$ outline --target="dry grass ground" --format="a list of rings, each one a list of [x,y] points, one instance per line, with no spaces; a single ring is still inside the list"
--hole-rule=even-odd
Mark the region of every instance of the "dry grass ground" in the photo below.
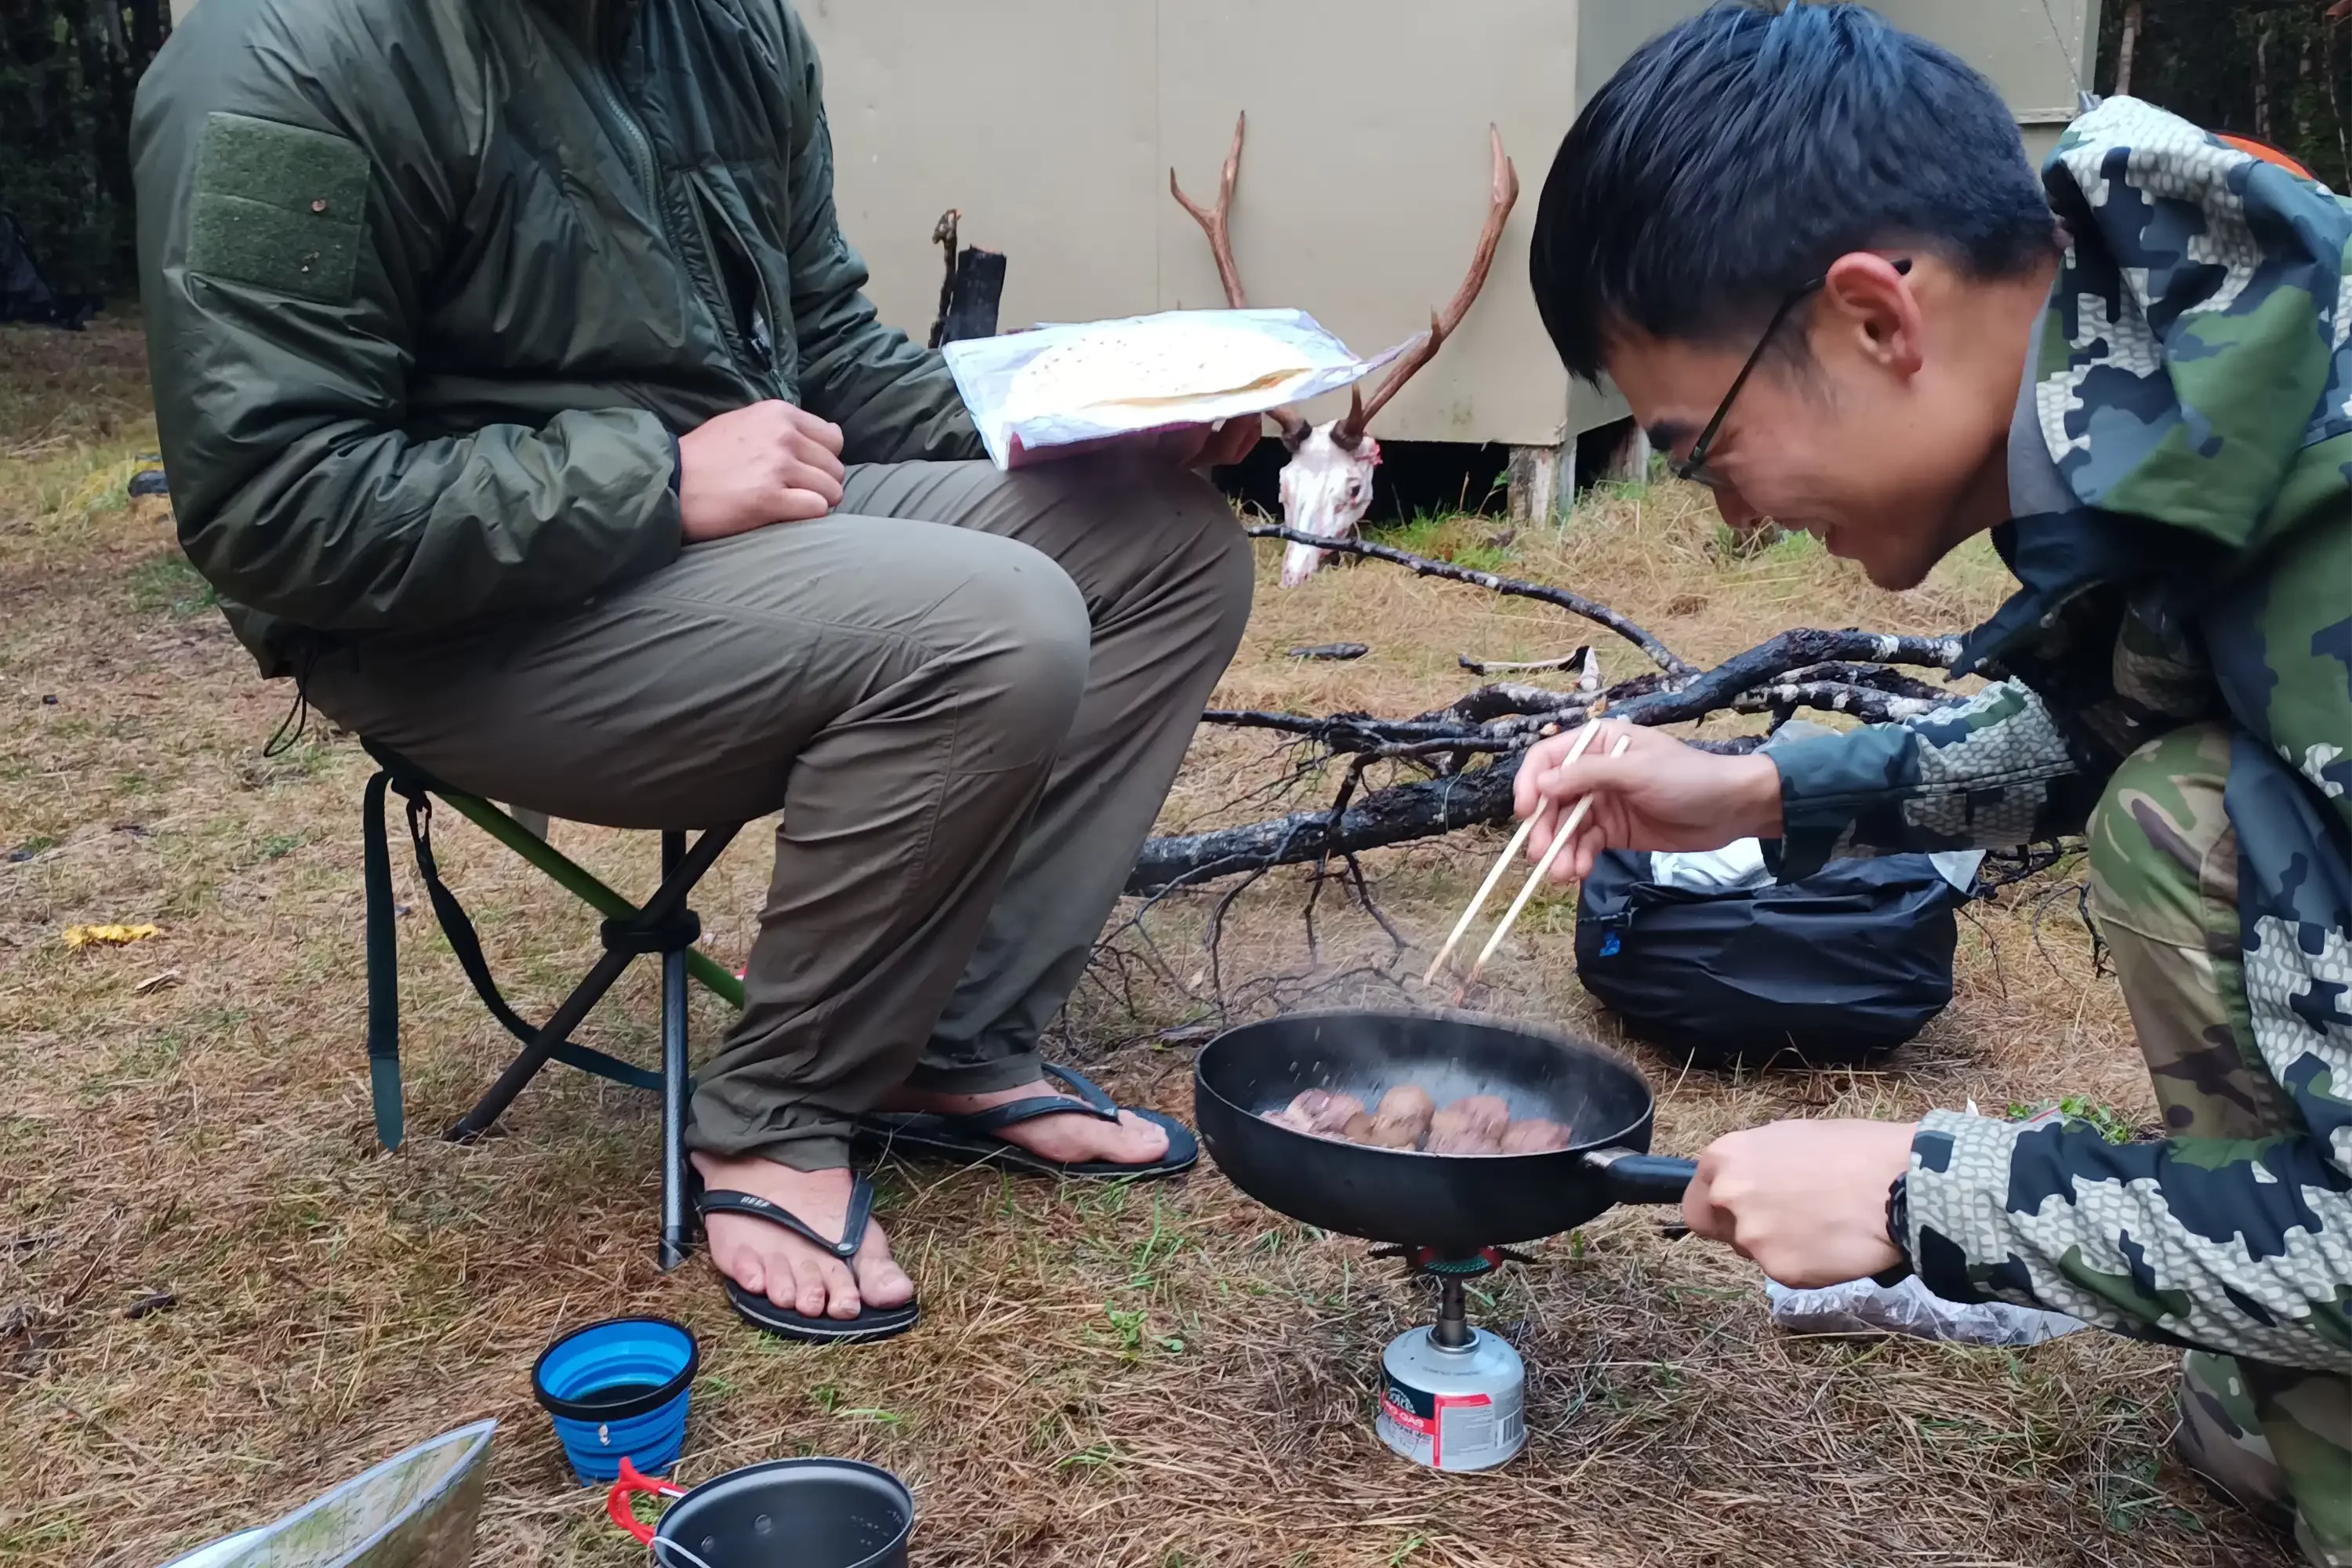
[[[681,1316],[704,1341],[686,1477],[793,1452],[855,1455],[889,1465],[915,1488],[926,1568],[1742,1564],[2280,1564],[2276,1543],[2207,1500],[2167,1456],[2172,1356],[2087,1333],[2026,1353],[1790,1339],[1769,1328],[1757,1273],[1718,1249],[1662,1237],[1655,1213],[1618,1212],[1496,1280],[1482,1319],[1515,1337],[1531,1365],[1529,1452],[1496,1475],[1449,1479],[1410,1468],[1377,1445],[1368,1415],[1380,1346],[1428,1306],[1355,1243],[1314,1236],[1244,1199],[1207,1169],[1180,1185],[1118,1190],[892,1169],[887,1218],[926,1303],[919,1333],[844,1353],[780,1346],[738,1326],[701,1262],[665,1279],[650,1258],[656,1120],[647,1100],[551,1071],[486,1145],[460,1150],[432,1139],[509,1052],[425,917],[403,921],[412,1143],[393,1158],[373,1147],[364,1086],[358,798],[367,764],[347,738],[259,755],[288,695],[257,680],[174,551],[161,504],[119,499],[152,433],[136,339],[112,325],[82,338],[0,331],[0,1565],[148,1564],[268,1515],[419,1438],[487,1415],[503,1421],[479,1562],[615,1565],[643,1561],[568,1477],[526,1386],[530,1358],[556,1329],[625,1310]],[[2082,1093],[2140,1120],[2150,1107],[2118,998],[2067,919],[2032,932],[2026,888],[1964,924],[1958,1003],[1885,1073],[1721,1079],[1642,1058],[1661,1096],[1661,1146],[1692,1151],[1717,1131],[1779,1114],[1878,1114]],[[1789,623],[1942,631],[1969,622],[2000,595],[1998,567],[1971,554],[1908,598],[1876,595],[1801,541],[1728,564],[1694,498],[1665,487],[1595,500],[1564,533],[1488,546],[1475,520],[1421,531],[1424,546],[1507,552],[1516,568],[1609,599],[1695,657],[1722,654]],[[1306,940],[1303,872],[1264,879],[1235,902],[1213,975],[1200,945],[1209,897],[1163,904],[1074,1006],[1064,1045],[1131,1098],[1185,1110],[1189,1041],[1221,985],[1238,1012],[1392,984],[1389,939],[1333,887]],[[1454,654],[1536,657],[1585,639],[1548,612],[1367,566],[1284,594],[1270,586],[1221,701],[1404,712],[1462,690]],[[469,828],[448,826],[442,851],[514,994],[541,1009],[592,961],[593,922]],[[1387,915],[1425,952],[1496,847],[1478,836],[1370,858]],[[1498,1005],[1613,1035],[1574,983],[1566,905],[1536,910],[1500,963]],[[1264,737],[1208,736],[1168,811],[1171,826],[1208,824],[1282,770]],[[740,953],[766,868],[758,834],[730,851],[698,900],[719,956]],[[648,840],[560,825],[562,847],[627,887],[649,883]],[[644,1060],[653,1021],[649,972],[625,982],[586,1034]],[[68,951],[68,926],[121,921],[161,928],[134,946]],[[1297,665],[1285,649],[1344,637],[1374,645],[1360,664]]]

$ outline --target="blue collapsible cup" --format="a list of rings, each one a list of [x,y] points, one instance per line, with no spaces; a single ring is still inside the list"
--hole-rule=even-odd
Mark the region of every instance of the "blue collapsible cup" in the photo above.
[[[571,1332],[548,1346],[533,1366],[534,1395],[549,1414],[574,1472],[583,1484],[610,1483],[618,1479],[624,1458],[641,1474],[664,1476],[680,1458],[690,1387],[698,1368],[698,1343],[686,1326],[662,1318],[636,1317],[604,1321]]]

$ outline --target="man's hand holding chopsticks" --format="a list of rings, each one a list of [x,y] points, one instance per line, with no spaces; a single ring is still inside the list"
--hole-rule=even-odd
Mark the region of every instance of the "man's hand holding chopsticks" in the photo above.
[[[1546,739],[1529,750],[1515,779],[1515,815],[1535,820],[1525,848],[1531,860],[1540,860],[1579,801],[1590,796],[1592,803],[1570,843],[1553,862],[1551,879],[1563,883],[1583,879],[1601,849],[1706,850],[1747,837],[1778,837],[1781,831],[1780,779],[1777,767],[1765,755],[1725,756],[1705,752],[1642,726],[1601,721],[1606,730],[1582,755],[1568,761],[1578,731]]]

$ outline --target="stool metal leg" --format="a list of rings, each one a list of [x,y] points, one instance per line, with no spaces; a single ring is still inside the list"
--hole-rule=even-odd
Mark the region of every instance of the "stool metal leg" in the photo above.
[[[609,945],[583,982],[531,1038],[484,1097],[446,1135],[453,1142],[467,1142],[486,1132],[614,984],[635,954],[627,947]],[[733,829],[705,832],[680,858],[674,871],[637,914],[637,920],[653,927],[668,921],[684,908],[689,892],[732,837]],[[683,995],[679,1001],[679,1050],[683,1050]]]
[[[691,1242],[687,1209],[687,1153],[684,1142],[689,1068],[687,1039],[688,967],[686,951],[662,954],[662,1068],[663,1121],[662,1228],[657,1258],[665,1273],[686,1262]],[[685,852],[685,834],[665,831],[661,841],[664,880],[674,873]]]
[[[504,1070],[483,1099],[446,1133],[447,1140],[465,1143],[484,1134],[551,1057],[555,1047],[566,1039],[626,968],[632,955],[625,952],[606,952],[574,992],[561,1005],[522,1052]]]

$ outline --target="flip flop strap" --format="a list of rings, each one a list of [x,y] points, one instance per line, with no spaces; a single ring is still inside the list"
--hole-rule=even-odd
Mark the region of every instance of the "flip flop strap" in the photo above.
[[[1032,1097],[977,1111],[954,1115],[947,1119],[967,1131],[990,1135],[1013,1125],[1052,1115],[1084,1114],[1102,1121],[1117,1122],[1120,1112],[1115,1101],[1097,1086],[1077,1071],[1050,1063],[1040,1063],[1043,1071],[1064,1082],[1076,1098],[1061,1095]]]
[[[1118,1107],[1109,1095],[1089,1079],[1074,1069],[1048,1062],[1041,1062],[1044,1072],[1058,1079],[1100,1115],[1115,1119],[1118,1112]]]
[[[843,1237],[838,1241],[827,1238],[790,1211],[757,1194],[725,1189],[704,1190],[698,1200],[698,1210],[706,1217],[714,1213],[736,1214],[761,1219],[785,1228],[845,1262],[854,1258],[870,1224],[874,1194],[872,1185],[863,1174],[854,1175],[851,1198],[845,1219]]]

